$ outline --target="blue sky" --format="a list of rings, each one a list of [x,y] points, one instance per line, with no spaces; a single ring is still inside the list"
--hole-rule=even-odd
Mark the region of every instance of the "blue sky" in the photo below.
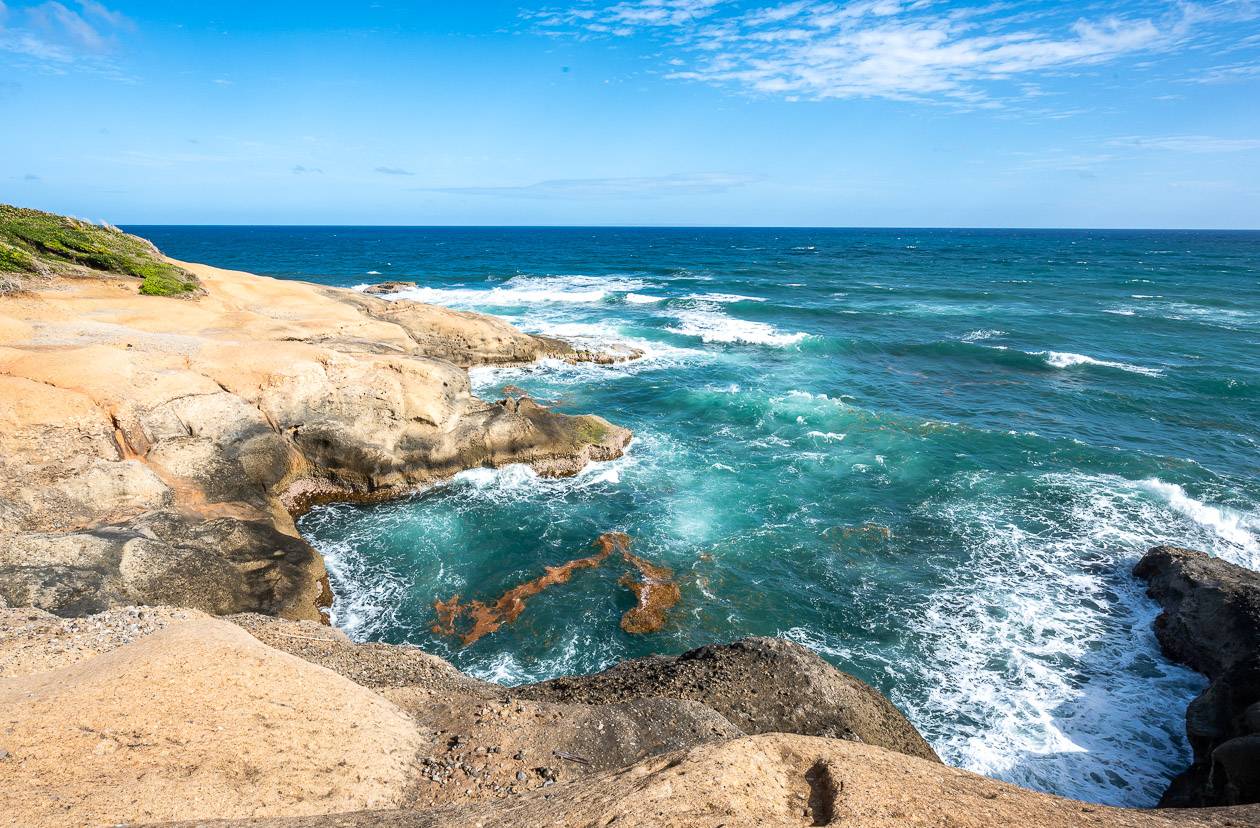
[[[711,0],[300,3],[34,2],[4,0],[0,16],[0,200],[120,223],[235,223],[1218,227],[1260,228],[1260,3],[1249,0],[1111,3]]]

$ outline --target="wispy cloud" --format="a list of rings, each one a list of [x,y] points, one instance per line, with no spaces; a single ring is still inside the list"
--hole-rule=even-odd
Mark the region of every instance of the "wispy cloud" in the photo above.
[[[1060,7],[998,2],[959,8],[930,0],[797,0],[759,6],[716,0],[626,0],[612,4],[590,4],[530,13],[526,17],[541,31],[585,37],[628,37],[642,32],[665,42],[663,71],[668,77],[730,87],[754,93],[811,99],[878,97],[901,100],[943,100],[970,106],[994,106],[999,97],[1025,97],[1031,79],[1047,74],[1074,71],[1135,56],[1169,50],[1183,44],[1194,27],[1260,18],[1256,4],[1250,0],[1141,4],[1146,13],[1114,13],[1086,19]]]
[[[628,0],[599,8],[582,7],[567,9],[548,9],[524,13],[527,18],[554,30],[566,27],[593,34],[604,34],[616,36],[627,36],[644,27],[660,28],[685,26],[711,16],[727,0]]]
[[[396,176],[411,176],[415,173],[402,168],[385,166],[379,166],[374,169],[374,172],[385,175]]]
[[[1199,135],[1183,135],[1179,136],[1132,136],[1115,138],[1108,142],[1110,146],[1201,154],[1210,153],[1227,153],[1260,150],[1260,138],[1228,138]]]
[[[296,175],[311,174],[323,174],[323,169],[315,167],[308,167],[301,165],[295,165],[291,168],[291,172]]]
[[[1260,61],[1254,62],[1241,62],[1210,67],[1197,74],[1186,79],[1188,82],[1203,84],[1221,84],[1238,82],[1260,78]]]
[[[656,198],[674,195],[699,195],[719,193],[760,181],[759,176],[724,173],[696,173],[659,176],[562,179],[547,180],[526,185],[417,188],[422,191],[461,195],[531,198],[568,198],[573,199],[614,197],[633,198]]]
[[[115,46],[117,34],[135,28],[130,20],[120,13],[92,0],[78,0],[72,8],[64,3],[50,0],[38,4],[8,7],[0,1],[0,52],[50,71],[65,71],[74,66],[116,74],[107,56]]]

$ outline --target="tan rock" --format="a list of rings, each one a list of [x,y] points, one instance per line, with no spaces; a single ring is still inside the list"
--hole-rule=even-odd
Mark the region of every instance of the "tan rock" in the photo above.
[[[290,819],[263,819],[227,823],[191,822],[178,825],[253,828],[464,828],[468,826],[617,826],[621,828],[729,828],[830,825],[857,828],[1163,828],[1180,825],[1254,826],[1260,818],[1260,806],[1184,811],[1150,811],[1109,808],[1036,793],[939,764],[848,741],[782,734],[766,734],[710,743],[642,761],[626,769],[534,791],[500,802],[445,807],[422,812],[404,811],[346,814]]]
[[[257,611],[317,620],[327,592],[322,561],[298,536],[291,516],[319,500],[388,497],[471,467],[530,462],[542,474],[573,474],[589,461],[616,458],[630,434],[596,417],[561,416],[527,400],[491,403],[472,395],[465,366],[517,362],[574,353],[568,344],[525,334],[491,317],[188,264],[207,292],[196,300],[139,296],[133,283],[111,279],[51,278],[24,294],[0,297],[0,557],[0,604],[41,606],[61,614],[84,614],[131,603],[175,603],[218,613]]]
[[[39,671],[0,680],[0,744],[7,753],[0,766],[0,823],[26,826],[80,826],[195,818],[295,815],[400,806],[422,740],[408,717],[385,699],[325,669],[267,647],[234,625],[192,613],[136,642],[53,670],[46,653],[35,663]]]

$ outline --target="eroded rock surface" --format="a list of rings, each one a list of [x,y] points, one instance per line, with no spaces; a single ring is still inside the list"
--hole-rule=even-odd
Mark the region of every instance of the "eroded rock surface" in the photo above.
[[[398,807],[406,803],[417,756],[429,743],[408,715],[382,697],[330,671],[265,646],[237,626],[185,610],[182,618],[166,617],[146,634],[112,648],[103,643],[126,633],[106,619],[96,634],[80,619],[58,623],[45,618],[41,632],[28,629],[24,641],[9,649],[0,686],[0,823],[25,826],[88,826],[213,816],[290,815]],[[77,638],[102,647],[102,652],[87,659],[74,647],[62,662],[50,657],[56,641]]]
[[[603,672],[594,675],[564,677],[517,689],[516,696],[536,700],[606,704],[646,697],[676,698],[699,702],[717,711],[746,733],[785,732],[858,741],[933,761],[939,761],[930,746],[889,701],[866,683],[839,671],[808,649],[778,638],[746,638],[727,645],[708,645],[675,657],[657,656],[622,662]]]
[[[1260,807],[1191,811],[1136,811],[1096,806],[1033,792],[932,762],[842,740],[782,734],[767,734],[709,743],[640,762],[628,768],[498,802],[454,805],[422,812],[391,811],[302,818],[180,823],[181,828],[458,828],[470,826],[620,826],[627,828],[726,828],[835,825],[859,828],[1156,828],[1179,826],[1254,826],[1260,818]]]
[[[136,295],[133,284],[102,279],[48,279],[36,291],[0,298],[0,606],[37,606],[62,615],[80,615],[119,605],[168,603],[220,614],[252,611],[316,620],[328,595],[322,561],[298,535],[290,515],[322,500],[387,497],[471,467],[528,462],[544,475],[573,474],[589,461],[615,458],[629,440],[629,433],[595,416],[561,416],[525,398],[486,403],[472,395],[465,367],[575,356],[567,343],[531,336],[490,317],[194,265],[180,265],[198,276],[207,293],[196,301]]]
[[[1212,684],[1187,707],[1187,732],[1194,754],[1193,766],[1173,780],[1160,805],[1179,807],[1260,803],[1260,574],[1195,550],[1163,546],[1151,549],[1135,567],[1135,574],[1148,582],[1148,593],[1165,608],[1154,624],[1164,654],[1205,674]]]
[[[1147,811],[1106,808],[1035,793],[871,744],[789,733],[748,734],[730,718],[704,702],[653,694],[661,672],[638,670],[639,687],[623,672],[618,699],[577,701],[533,699],[529,687],[515,691],[465,677],[447,663],[412,647],[356,644],[329,626],[250,614],[217,620],[191,609],[121,608],[87,618],[61,619],[38,610],[0,610],[0,813],[15,825],[51,828],[120,824],[163,824],[274,827],[626,825],[631,826],[842,825],[865,826],[1068,826],[1255,825],[1260,807]],[[797,683],[800,672],[763,674],[735,712],[746,721],[790,724],[775,689]],[[736,680],[755,642],[708,649]],[[806,658],[775,657],[775,664],[813,669]],[[829,719],[815,706],[806,725]]]

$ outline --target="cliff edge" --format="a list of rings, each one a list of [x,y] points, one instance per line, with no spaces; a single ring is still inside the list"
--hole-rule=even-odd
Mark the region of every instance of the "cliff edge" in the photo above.
[[[329,598],[321,559],[298,535],[292,517],[318,500],[389,497],[471,467],[527,463],[545,475],[573,474],[588,462],[619,457],[631,434],[597,416],[564,416],[525,399],[486,402],[471,394],[466,367],[527,362],[546,356],[583,358],[565,342],[524,334],[496,318],[186,263],[168,265],[195,280],[198,290],[176,296],[140,295],[146,278],[94,257],[93,266],[39,258],[39,272],[0,298],[0,605],[40,607],[61,615],[81,615],[126,604],[172,604],[219,614],[254,611],[291,618],[318,619]]]

